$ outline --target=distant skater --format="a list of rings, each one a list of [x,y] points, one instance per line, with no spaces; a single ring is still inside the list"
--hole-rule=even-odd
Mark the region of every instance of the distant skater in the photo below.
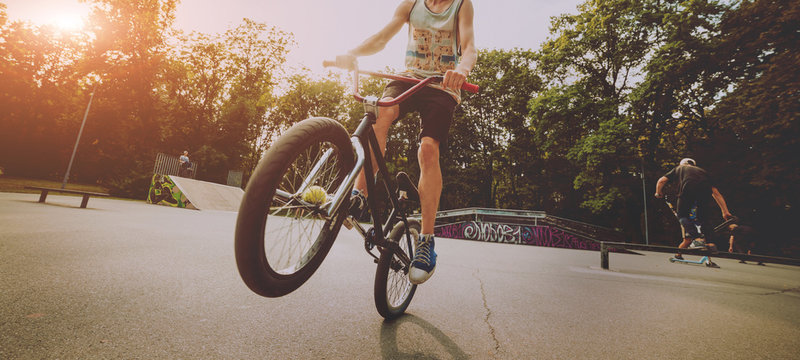
[[[180,160],[179,175],[180,176],[185,177],[189,176],[190,172],[191,163],[189,158],[188,155],[189,154],[187,150],[185,150],[178,160]]]
[[[685,158],[680,161],[679,165],[660,178],[656,185],[655,198],[663,198],[663,187],[670,182],[677,182],[679,187],[677,205],[677,216],[682,229],[683,240],[678,247],[682,249],[689,248],[715,248],[715,244],[707,244],[702,230],[703,212],[703,204],[709,196],[713,198],[722,212],[723,219],[733,218],[722,195],[712,183],[706,171],[696,165],[695,161],[689,158]],[[679,251],[675,256],[675,259],[684,260]]]

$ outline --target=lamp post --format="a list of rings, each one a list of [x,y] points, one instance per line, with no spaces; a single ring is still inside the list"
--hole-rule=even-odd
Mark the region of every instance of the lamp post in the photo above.
[[[643,195],[644,217],[645,233],[645,237],[646,245],[649,245],[649,231],[648,227],[647,206],[647,194],[645,181],[644,170],[644,161],[642,157],[641,162],[641,169],[640,176],[642,181]]]
[[[71,169],[82,134],[88,115],[98,83],[95,83],[93,90],[90,96],[90,99],[88,103],[76,141],[73,150],[68,166],[67,170],[64,177],[61,188],[64,189],[68,181]]]

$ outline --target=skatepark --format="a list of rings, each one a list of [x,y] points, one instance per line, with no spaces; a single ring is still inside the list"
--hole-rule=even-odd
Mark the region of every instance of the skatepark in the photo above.
[[[602,270],[598,251],[441,238],[436,244],[440,257],[435,277],[419,288],[405,316],[387,323],[376,313],[372,298],[374,266],[357,233],[343,230],[318,272],[299,290],[282,298],[268,299],[251,293],[238,276],[233,251],[234,211],[194,210],[104,198],[91,199],[86,209],[77,208],[78,198],[53,194],[45,203],[37,203],[38,194],[0,193],[0,316],[0,359],[180,358],[238,359],[247,358],[282,359],[393,359],[416,358],[457,359],[597,359],[749,358],[794,359],[800,351],[800,267],[770,264],[759,266],[730,259],[715,259],[721,268],[669,263],[666,253],[639,251],[635,254],[611,253],[611,270]]]

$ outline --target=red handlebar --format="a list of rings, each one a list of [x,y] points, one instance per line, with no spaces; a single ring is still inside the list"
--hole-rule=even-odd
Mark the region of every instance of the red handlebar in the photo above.
[[[461,88],[466,91],[472,93],[478,93],[480,88],[479,87],[478,85],[465,82],[466,83],[463,83]]]

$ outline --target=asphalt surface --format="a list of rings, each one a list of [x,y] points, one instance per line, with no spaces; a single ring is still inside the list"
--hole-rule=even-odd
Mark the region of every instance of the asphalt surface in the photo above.
[[[800,267],[743,265],[728,259],[714,259],[722,268],[668,263],[666,253],[610,254],[611,270],[601,270],[598,252],[438,239],[439,265],[433,278],[419,287],[406,316],[385,323],[373,306],[374,266],[355,233],[343,230],[325,262],[309,282],[292,294],[274,300],[250,292],[238,276],[232,247],[236,213],[179,209],[131,201],[91,198],[88,209],[79,209],[80,198],[50,194],[45,204],[37,203],[38,194],[0,194],[0,359],[514,359],[797,359],[800,355]]]

